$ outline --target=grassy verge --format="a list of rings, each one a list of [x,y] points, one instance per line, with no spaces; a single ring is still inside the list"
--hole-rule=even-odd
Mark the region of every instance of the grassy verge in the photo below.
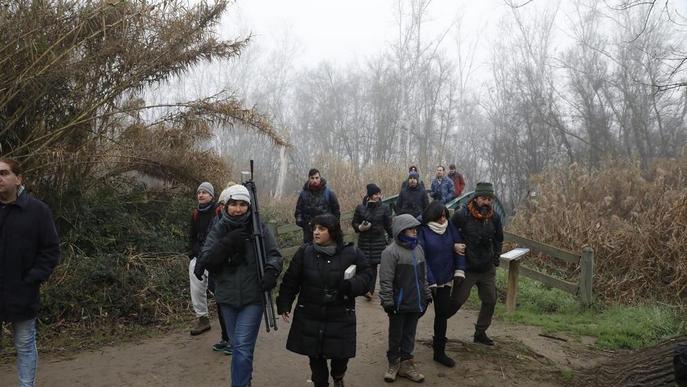
[[[590,309],[582,308],[574,297],[567,293],[521,276],[519,286],[516,312],[506,313],[505,306],[506,271],[500,269],[497,273],[497,287],[499,294],[499,301],[496,311],[496,317],[509,322],[542,327],[546,333],[564,332],[575,337],[587,336],[596,338],[596,346],[605,349],[637,349],[655,344],[664,338],[687,333],[687,311],[681,308],[664,304],[647,302],[636,305],[596,305]],[[468,302],[476,308],[480,303],[474,290]]]

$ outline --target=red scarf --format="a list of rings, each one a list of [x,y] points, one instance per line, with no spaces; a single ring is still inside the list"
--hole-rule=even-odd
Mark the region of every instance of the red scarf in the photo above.
[[[470,201],[467,207],[471,215],[475,218],[480,221],[484,221],[492,218],[494,213],[493,211],[493,207],[490,207],[488,213],[484,214],[482,214],[476,206],[474,201]]]

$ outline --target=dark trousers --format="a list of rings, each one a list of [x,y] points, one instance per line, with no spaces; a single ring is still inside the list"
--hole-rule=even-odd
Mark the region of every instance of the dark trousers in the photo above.
[[[389,345],[387,353],[388,363],[394,363],[405,360],[412,359],[417,325],[421,313],[398,313],[396,314],[389,314],[389,328],[388,341]]]
[[[216,306],[218,314],[218,318],[221,328],[221,338],[223,341],[230,342],[229,338],[226,332],[226,327],[225,322],[219,303],[216,302]],[[211,274],[208,279],[208,288],[214,295],[215,289],[215,282]]]
[[[327,361],[327,359],[320,357],[309,357],[311,370],[312,374],[311,379],[316,387],[328,386],[329,376],[329,371]],[[348,359],[331,359],[331,374],[332,378],[339,379],[343,378],[347,369]]]
[[[443,338],[446,336],[447,326],[447,320],[454,315],[459,309],[461,305],[451,298],[451,287],[445,286],[437,288],[434,299],[435,316],[434,319],[434,336],[438,338]]]
[[[372,273],[372,278],[370,286],[370,291],[369,289],[370,294],[374,294],[374,293],[376,286],[378,270],[378,264],[374,263],[376,264],[370,264],[370,266]]]
[[[480,310],[477,322],[475,326],[477,330],[486,330],[491,324],[497,299],[496,288],[496,267],[492,267],[490,270],[484,273],[466,272],[466,278],[458,289],[458,292],[455,298],[459,306],[463,305],[469,297],[472,287],[476,285],[478,290],[478,295],[481,302]]]

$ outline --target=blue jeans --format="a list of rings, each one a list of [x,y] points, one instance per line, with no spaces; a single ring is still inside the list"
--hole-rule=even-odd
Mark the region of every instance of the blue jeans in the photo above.
[[[12,323],[14,334],[14,343],[17,354],[17,366],[19,387],[34,387],[38,357],[36,345],[36,318],[27,320]]]
[[[225,321],[228,336],[231,340],[231,345],[233,351],[231,365],[231,386],[238,387],[248,386],[252,379],[253,361],[253,355],[258,334],[262,319],[263,308],[262,304],[251,304],[238,307],[226,304],[220,304],[220,308]]]

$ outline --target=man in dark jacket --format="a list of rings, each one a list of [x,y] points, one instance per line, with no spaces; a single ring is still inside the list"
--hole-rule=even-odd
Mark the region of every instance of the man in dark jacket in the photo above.
[[[337,197],[333,191],[327,187],[327,182],[320,174],[319,170],[312,168],[308,174],[309,180],[304,184],[303,189],[298,198],[294,216],[297,225],[303,229],[303,243],[313,242],[312,229],[310,222],[315,216],[323,214],[330,213],[340,220],[340,208]]]
[[[409,214],[416,218],[422,213],[429,203],[427,194],[424,188],[419,185],[419,175],[415,172],[410,172],[407,180],[407,184],[402,189],[399,194],[396,203],[396,215]]]
[[[494,211],[492,205],[495,194],[492,183],[479,182],[475,190],[475,196],[464,209],[455,213],[450,221],[457,227],[465,240],[466,278],[458,288],[451,295],[458,305],[463,305],[469,296],[472,286],[477,286],[481,305],[474,336],[474,342],[493,346],[493,341],[485,333],[491,323],[496,302],[496,288],[495,284],[496,268],[499,264],[503,240],[503,229],[500,218]]]
[[[392,240],[392,218],[390,209],[381,200],[382,197],[381,190],[377,185],[371,183],[367,185],[367,194],[362,203],[356,207],[351,224],[355,232],[359,233],[358,240],[358,247],[364,252],[372,270],[373,275],[369,293],[365,295],[366,299],[370,300],[374,292],[377,273],[377,267],[380,262],[382,251],[387,247],[387,241]]]
[[[20,386],[34,386],[38,358],[35,339],[37,314],[40,306],[39,291],[40,285],[48,279],[59,260],[59,240],[50,209],[42,202],[29,196],[22,184],[21,166],[15,161],[10,159],[0,159],[0,322],[12,323],[14,334],[14,341],[17,354],[17,372]]]
[[[211,329],[208,312],[207,296],[208,282],[208,273],[206,272],[201,281],[194,274],[197,259],[200,255],[202,247],[209,232],[212,221],[216,216],[216,205],[213,200],[215,194],[213,186],[208,182],[202,182],[197,189],[196,196],[198,205],[192,212],[189,235],[189,271],[190,291],[193,308],[197,319],[195,325],[191,328],[190,335],[198,335]]]

